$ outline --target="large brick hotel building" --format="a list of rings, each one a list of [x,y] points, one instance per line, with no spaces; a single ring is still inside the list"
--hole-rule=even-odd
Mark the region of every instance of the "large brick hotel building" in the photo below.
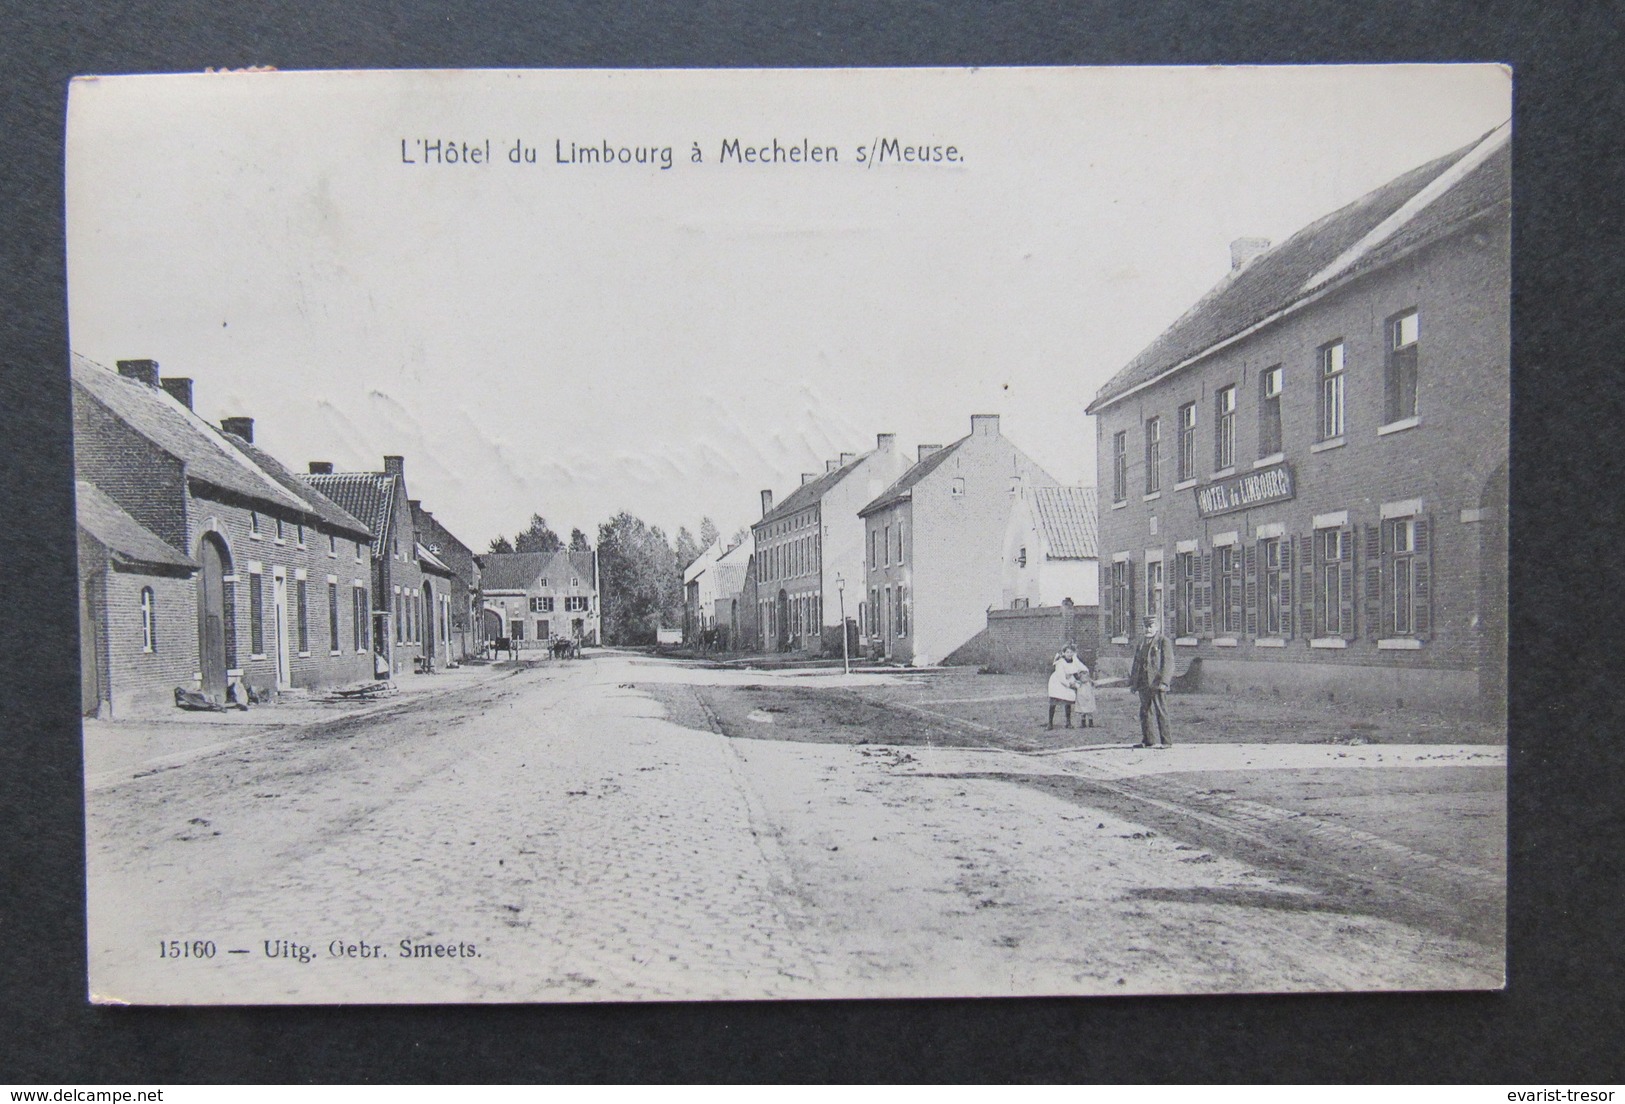
[[[1108,670],[1127,665],[1142,616],[1163,617],[1184,671],[1198,658],[1201,684],[1210,689],[1260,688],[1336,701],[1500,703],[1504,686],[1507,464],[1509,421],[1509,129],[1504,125],[1470,145],[1411,171],[1274,246],[1252,238],[1234,243],[1231,273],[1103,387],[1088,408],[1097,418],[1103,664]]]

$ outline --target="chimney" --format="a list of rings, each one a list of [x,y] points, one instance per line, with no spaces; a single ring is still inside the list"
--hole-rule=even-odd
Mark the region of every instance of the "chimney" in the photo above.
[[[922,462],[932,455],[942,450],[943,446],[939,444],[920,444],[917,449],[917,462]]]
[[[1271,248],[1271,241],[1265,238],[1255,237],[1243,237],[1235,240],[1230,244],[1231,266],[1233,272],[1239,272]]]
[[[818,477],[817,473],[807,472],[801,473],[801,485],[804,486]]]
[[[764,489],[760,491],[761,507],[762,516],[766,516],[772,509],[773,505],[773,493],[771,489]]]
[[[1000,415],[971,415],[972,436],[999,436]]]
[[[310,461],[308,465],[308,473],[314,475],[326,475],[333,474],[334,470],[334,466],[332,462],[328,461]]]
[[[193,379],[180,377],[168,377],[159,379],[160,387],[189,410],[193,409]]]
[[[245,416],[236,416],[221,419],[220,426],[223,432],[237,436],[246,442],[252,444],[254,439],[253,434],[254,418]]]
[[[404,457],[397,455],[385,455],[384,459],[384,473],[402,478],[404,474]]]
[[[420,500],[409,499],[409,508],[414,516],[423,514]]]
[[[877,435],[877,450],[884,452],[889,452],[894,449],[896,441],[896,433],[882,433]]]
[[[856,460],[856,454],[851,452],[842,452],[839,457],[839,464],[842,468]]]
[[[159,364],[155,360],[147,359],[117,360],[116,367],[119,375],[123,377],[155,388],[159,387]]]
[[[840,466],[840,461],[836,459],[829,460],[826,460],[825,474],[826,474],[835,472]]]

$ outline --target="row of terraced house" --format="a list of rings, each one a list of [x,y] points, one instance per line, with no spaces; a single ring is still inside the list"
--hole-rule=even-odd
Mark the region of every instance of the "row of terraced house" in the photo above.
[[[998,415],[972,416],[969,434],[948,445],[919,445],[912,455],[897,446],[895,434],[879,433],[871,450],[845,453],[826,461],[822,472],[804,472],[799,485],[779,501],[770,489],[761,491],[761,515],[740,545],[708,547],[684,572],[690,637],[723,650],[760,651],[809,657],[842,655],[852,656],[912,665],[985,662],[993,655],[999,612],[1093,607],[1097,600],[1093,488],[1061,485],[1000,432]]]
[[[254,419],[228,416],[213,424],[195,411],[192,379],[162,377],[154,360],[119,360],[115,370],[76,356],[71,367],[75,435],[83,710],[103,717],[164,705],[184,691],[216,703],[367,682],[432,669],[476,653],[483,643],[480,565],[473,553],[409,495],[402,456],[386,456],[380,471],[340,472],[322,461],[297,474],[254,444]]]

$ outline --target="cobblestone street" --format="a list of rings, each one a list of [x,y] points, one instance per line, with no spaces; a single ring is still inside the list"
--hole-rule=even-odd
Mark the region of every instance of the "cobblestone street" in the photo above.
[[[144,746],[139,759],[87,745],[91,972],[98,1000],[178,1003],[624,1000],[1495,987],[1501,979],[1496,933],[1467,938],[1423,909],[1365,907],[1317,871],[1218,845],[1169,821],[1173,813],[1222,820],[1263,841],[1368,850],[1378,860],[1472,883],[1501,876],[1418,843],[1287,812],[1280,794],[1244,802],[1245,823],[1201,798],[1217,771],[1241,776],[1469,771],[1505,778],[1502,748],[1431,745],[1391,748],[1215,746],[1180,749],[1181,765],[1103,766],[1097,750],[1034,754],[973,747],[896,746],[879,730],[837,743],[774,738],[772,714],[750,715],[761,736],[740,740],[699,696],[784,684],[863,690],[895,685],[899,676],[737,672],[610,652],[587,660],[481,673],[450,690],[359,715],[191,737],[190,756]],[[91,726],[86,742],[120,741],[119,726]],[[213,957],[195,958],[190,941],[213,941]]]

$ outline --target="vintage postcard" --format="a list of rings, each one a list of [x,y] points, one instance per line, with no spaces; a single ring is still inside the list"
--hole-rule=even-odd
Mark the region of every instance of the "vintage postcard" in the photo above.
[[[1511,72],[1496,65],[985,70],[241,72],[78,78],[68,97],[67,237],[82,649],[90,1000],[142,1004],[600,1001],[1492,989],[1504,980]]]

